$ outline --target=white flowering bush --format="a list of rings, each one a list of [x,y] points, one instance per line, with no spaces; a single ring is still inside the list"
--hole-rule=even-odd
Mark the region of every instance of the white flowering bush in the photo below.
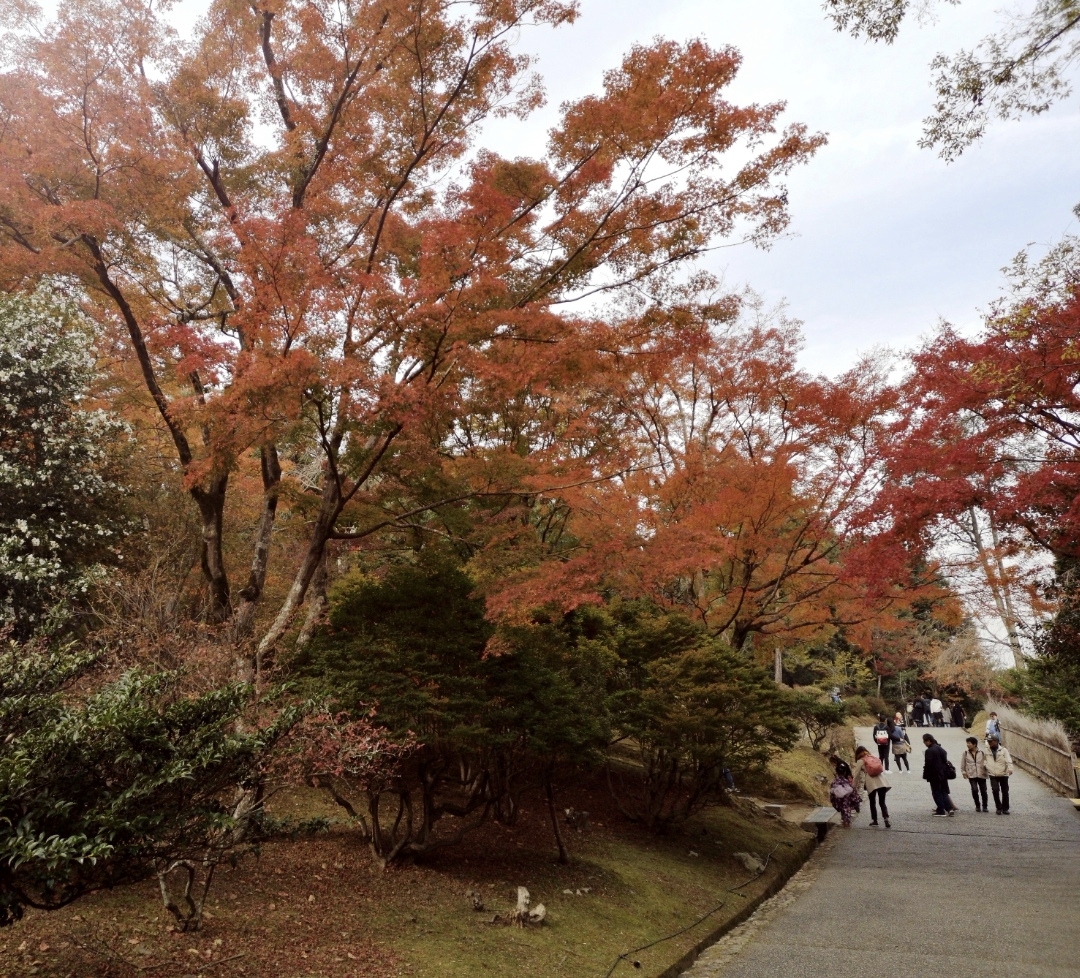
[[[116,562],[123,524],[121,514],[122,488],[111,474],[109,448],[124,436],[124,426],[100,410],[85,410],[81,405],[94,379],[95,365],[79,310],[74,303],[44,285],[33,292],[0,294],[0,622],[9,624],[16,635],[27,635],[38,629],[50,609],[76,601],[103,566]]]

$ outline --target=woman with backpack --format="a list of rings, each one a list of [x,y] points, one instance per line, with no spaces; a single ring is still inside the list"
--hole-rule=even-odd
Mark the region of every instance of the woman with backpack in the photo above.
[[[878,757],[882,764],[885,770],[889,770],[889,758],[891,751],[891,745],[890,726],[885,720],[884,716],[878,716],[878,723],[872,728],[872,737],[878,749]]]
[[[891,788],[879,759],[873,757],[866,747],[858,746],[855,753],[854,784],[857,794],[865,790],[869,799],[871,819],[870,826],[878,826],[877,810],[879,805],[886,829],[891,827],[886,803],[885,795]]]
[[[891,749],[897,773],[904,773],[905,767],[910,774],[910,764],[907,756],[911,751],[911,744],[906,730],[900,723],[894,722],[890,732],[891,742]]]
[[[852,771],[849,765],[836,755],[828,757],[834,768],[835,776],[830,785],[830,803],[840,813],[843,828],[851,828],[852,813],[860,811],[860,797],[854,786]]]

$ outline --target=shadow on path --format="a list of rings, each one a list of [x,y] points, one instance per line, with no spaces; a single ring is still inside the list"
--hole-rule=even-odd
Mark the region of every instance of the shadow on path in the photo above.
[[[929,786],[922,778],[922,730],[912,729],[911,773],[888,773],[893,789],[887,794],[892,829],[870,827],[866,801],[851,830],[834,829],[824,850],[812,859],[803,877],[741,937],[704,952],[685,978],[846,978],[950,974],[970,978],[1076,978],[1080,973],[1080,817],[1067,800],[1056,796],[1035,779],[1019,769],[1011,780],[1011,815],[976,814],[968,786],[960,777],[950,785],[959,812],[953,818],[934,818]],[[948,728],[932,731],[957,767],[966,732]],[[869,728],[856,728],[857,742],[873,749]]]

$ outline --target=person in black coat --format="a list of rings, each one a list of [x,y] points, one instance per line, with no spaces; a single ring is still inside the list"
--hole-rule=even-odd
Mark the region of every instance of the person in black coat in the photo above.
[[[927,748],[924,757],[923,779],[929,782],[936,808],[932,814],[936,817],[952,816],[957,809],[951,799],[948,784],[949,778],[947,753],[931,734],[923,735],[923,741]]]

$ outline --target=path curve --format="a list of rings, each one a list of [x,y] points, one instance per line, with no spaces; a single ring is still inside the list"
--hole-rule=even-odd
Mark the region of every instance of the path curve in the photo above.
[[[889,772],[893,789],[888,796],[892,829],[870,827],[866,801],[851,830],[833,829],[828,844],[808,863],[806,883],[785,894],[740,934],[705,951],[684,978],[862,978],[883,976],[951,974],[971,978],[1076,978],[1080,973],[1080,813],[1020,769],[1011,780],[1012,815],[976,814],[966,781],[952,782],[952,795],[960,811],[953,819],[934,818],[929,786],[922,778],[922,731],[912,728],[911,774]],[[933,731],[957,767],[966,732],[948,728]],[[856,728],[857,742],[873,749],[869,728]]]

